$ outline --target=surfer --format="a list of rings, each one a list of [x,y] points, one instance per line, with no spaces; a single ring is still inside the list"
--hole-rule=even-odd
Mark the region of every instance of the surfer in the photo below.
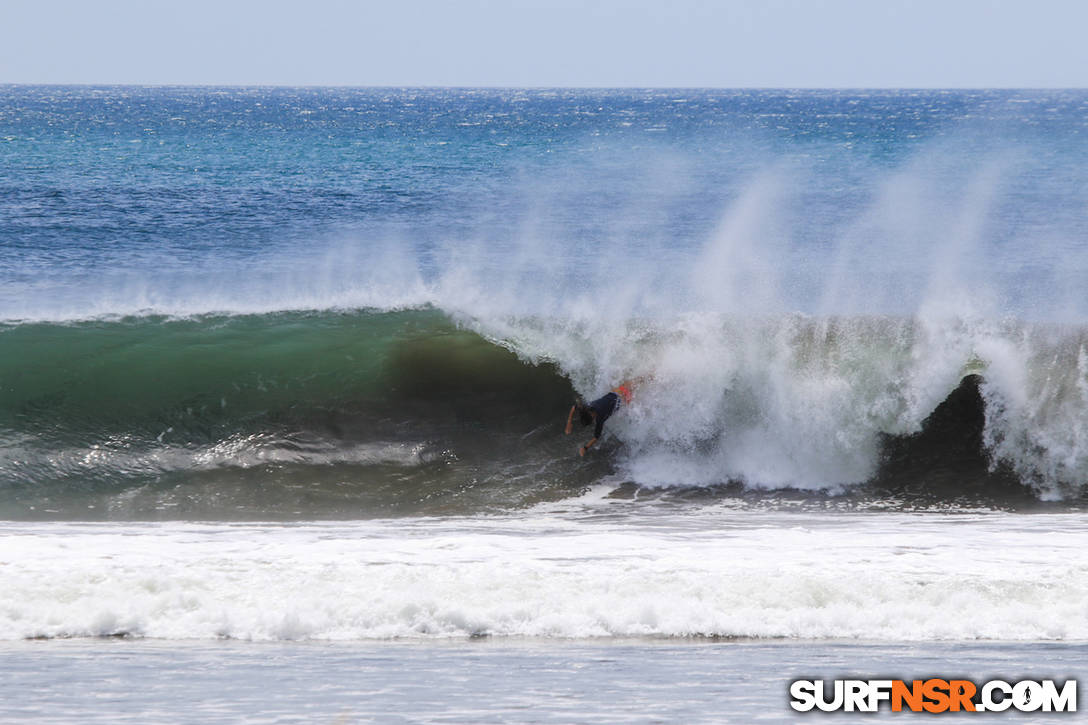
[[[594,437],[587,443],[579,449],[579,455],[583,457],[588,449],[597,443],[602,434],[605,421],[612,415],[621,404],[628,405],[632,399],[632,381],[626,381],[603,396],[587,404],[580,397],[571,408],[566,424],[565,433],[569,435],[572,431],[574,417],[577,412],[583,427],[595,422]]]

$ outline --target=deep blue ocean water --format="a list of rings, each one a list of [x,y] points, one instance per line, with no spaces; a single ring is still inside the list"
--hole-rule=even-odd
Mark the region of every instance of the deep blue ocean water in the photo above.
[[[159,288],[202,273],[214,276],[176,302],[202,310],[201,296],[222,291],[213,271],[225,266],[253,278],[265,267],[297,264],[338,244],[365,255],[369,245],[392,240],[431,278],[441,273],[452,251],[472,242],[488,244],[487,273],[507,277],[527,273],[508,260],[530,234],[563,264],[553,283],[565,288],[600,254],[637,269],[660,260],[669,267],[690,268],[684,253],[704,245],[731,205],[768,175],[778,174],[776,208],[759,232],[789,237],[776,262],[790,281],[789,307],[817,312],[827,279],[807,267],[829,262],[895,184],[918,184],[922,193],[886,225],[971,213],[982,226],[978,260],[1016,313],[1029,313],[1037,283],[1053,281],[1064,258],[1083,262],[1075,244],[1085,233],[1084,197],[1088,99],[1083,91],[758,91],[182,88],[7,86],[0,95],[0,176],[5,316],[78,314],[78,303],[97,301],[105,291],[68,288],[124,272],[155,276]],[[870,272],[865,255],[874,254],[918,286],[931,272],[890,239],[870,238],[853,266]],[[922,223],[910,245],[926,254],[937,230]],[[975,184],[987,208],[966,211]],[[994,252],[1017,269],[988,264]],[[292,306],[291,290],[282,290],[278,306]]]

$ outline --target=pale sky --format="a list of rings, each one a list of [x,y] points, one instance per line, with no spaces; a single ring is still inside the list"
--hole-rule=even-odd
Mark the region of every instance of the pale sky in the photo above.
[[[1088,87],[1088,0],[504,0],[355,0],[171,0],[4,0],[0,9],[0,83],[420,86],[888,87]]]

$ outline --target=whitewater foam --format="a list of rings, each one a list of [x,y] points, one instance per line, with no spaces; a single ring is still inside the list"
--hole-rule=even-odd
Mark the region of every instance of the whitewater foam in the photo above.
[[[1087,539],[1077,519],[1068,515],[916,515],[894,514],[811,516],[715,510],[671,518],[659,512],[643,519],[555,518],[418,519],[330,525],[301,524],[282,527],[202,524],[1,526],[4,586],[0,594],[0,638],[132,636],[176,639],[329,640],[495,636],[559,637],[692,636],[923,641],[954,639],[1087,640],[1083,603],[1088,595],[1088,570],[1079,563]]]

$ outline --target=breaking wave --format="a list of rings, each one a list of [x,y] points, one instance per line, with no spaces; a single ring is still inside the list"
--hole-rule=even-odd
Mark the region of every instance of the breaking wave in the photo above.
[[[0,333],[0,364],[5,385],[0,397],[0,499],[6,516],[249,516],[360,516],[402,512],[503,509],[573,494],[604,476],[650,489],[733,488],[841,493],[863,488],[944,498],[969,494],[1076,500],[1088,478],[1088,360],[1084,329],[1041,324],[933,322],[892,317],[845,317],[686,315],[667,319],[644,317],[600,325],[534,315],[486,319],[427,307],[404,310],[357,310],[176,317],[150,316],[63,322],[9,323]],[[590,461],[577,460],[574,440],[562,435],[562,421],[574,395],[593,396],[626,378],[640,378],[634,402],[608,423],[606,444]]]

